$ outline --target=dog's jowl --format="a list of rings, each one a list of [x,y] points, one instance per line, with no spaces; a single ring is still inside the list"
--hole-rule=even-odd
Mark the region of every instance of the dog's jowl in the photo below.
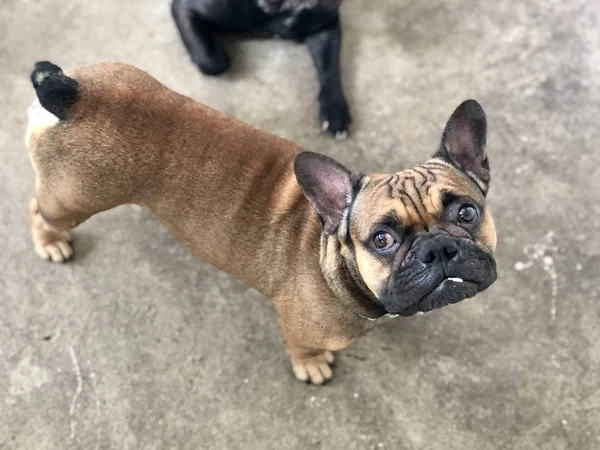
[[[488,288],[497,279],[493,255],[497,236],[486,201],[490,180],[490,167],[486,151],[486,118],[483,109],[472,99],[461,104],[448,120],[438,151],[425,163],[390,175],[353,173],[339,163],[323,155],[305,151],[293,143],[261,131],[165,88],[147,73],[125,64],[103,64],[77,68],[64,72],[54,64],[38,63],[31,77],[38,97],[30,109],[26,142],[36,174],[36,194],[30,205],[32,232],[37,254],[58,263],[72,257],[69,229],[98,213],[128,202],[146,207],[182,242],[205,261],[247,283],[271,299],[279,315],[279,325],[297,378],[319,384],[332,377],[333,353],[369,331],[382,319],[423,313],[466,299]]]
[[[183,42],[193,62],[206,75],[217,75],[227,70],[231,64],[229,55],[217,38],[220,33],[256,34],[269,37],[278,37],[305,42],[310,50],[319,79],[320,91],[318,96],[320,107],[319,115],[321,128],[339,139],[345,139],[351,120],[346,100],[342,88],[340,76],[340,63],[341,31],[339,17],[339,7],[342,0],[173,0],[172,7],[173,16]]]

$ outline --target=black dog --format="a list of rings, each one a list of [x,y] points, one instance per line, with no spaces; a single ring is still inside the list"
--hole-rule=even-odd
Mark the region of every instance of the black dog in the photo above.
[[[184,43],[193,61],[204,74],[217,75],[228,69],[230,62],[228,54],[214,37],[214,33],[258,33],[268,36],[274,36],[306,42],[309,48],[317,70],[320,83],[320,91],[319,95],[321,128],[339,139],[345,138],[351,121],[346,100],[343,93],[340,79],[339,56],[341,41],[341,31],[338,12],[341,0],[173,0],[172,13]]]

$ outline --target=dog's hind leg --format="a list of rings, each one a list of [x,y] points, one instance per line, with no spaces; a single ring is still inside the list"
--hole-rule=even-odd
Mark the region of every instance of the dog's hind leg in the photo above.
[[[70,177],[52,173],[55,171],[39,170],[33,156],[31,158],[36,174],[36,196],[29,201],[29,208],[32,236],[36,252],[41,258],[56,262],[63,262],[70,259],[73,253],[70,236],[68,230],[78,225],[100,210],[96,209],[80,195],[81,188],[76,185]],[[38,146],[37,151],[41,151]]]
[[[173,0],[172,7],[172,14],[184,44],[192,60],[205,75],[217,75],[227,70],[230,65],[230,60],[229,56],[222,46],[214,37],[210,30],[208,22],[203,20],[201,16],[190,8],[190,0]]]
[[[69,260],[73,254],[69,230],[83,222],[100,210],[96,208],[81,195],[82,188],[70,177],[58,175],[48,175],[47,170],[39,170],[35,162],[35,158],[31,157],[36,174],[36,196],[29,201],[29,210],[32,236],[36,252],[41,258],[56,262],[63,262]]]
[[[52,139],[44,138],[44,134],[52,130],[61,122],[68,121],[73,115],[73,109],[79,97],[79,88],[77,82],[65,75],[59,67],[46,61],[37,63],[31,75],[31,79],[38,98],[29,109],[29,122],[25,140],[36,175],[36,197],[30,200],[29,208],[32,236],[36,251],[41,258],[57,262],[63,262],[71,258],[73,253],[68,230],[91,216],[85,209],[85,203],[76,195],[77,188],[69,183],[65,168],[60,165],[62,156],[56,151],[62,149],[59,143],[51,144]]]

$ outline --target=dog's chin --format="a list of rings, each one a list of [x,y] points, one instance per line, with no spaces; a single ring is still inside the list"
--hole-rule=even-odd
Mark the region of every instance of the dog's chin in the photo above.
[[[430,292],[407,308],[395,311],[387,311],[390,313],[406,317],[418,314],[423,314],[428,312],[448,305],[457,303],[465,299],[475,296],[480,290],[479,286],[476,283],[458,278],[451,277],[445,279],[431,290]]]

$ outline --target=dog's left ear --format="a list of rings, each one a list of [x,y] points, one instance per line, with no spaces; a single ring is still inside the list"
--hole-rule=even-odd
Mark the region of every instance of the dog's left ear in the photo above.
[[[441,157],[463,171],[475,181],[485,195],[488,191],[490,180],[490,167],[486,151],[487,131],[487,122],[485,112],[478,102],[474,100],[468,100],[459,105],[447,122],[442,138],[440,149],[434,156]]]
[[[303,192],[316,211],[327,234],[332,234],[336,232],[351,203],[352,197],[352,174],[342,165],[336,161],[324,155],[311,152],[302,152],[295,159],[294,167],[296,178]]]

